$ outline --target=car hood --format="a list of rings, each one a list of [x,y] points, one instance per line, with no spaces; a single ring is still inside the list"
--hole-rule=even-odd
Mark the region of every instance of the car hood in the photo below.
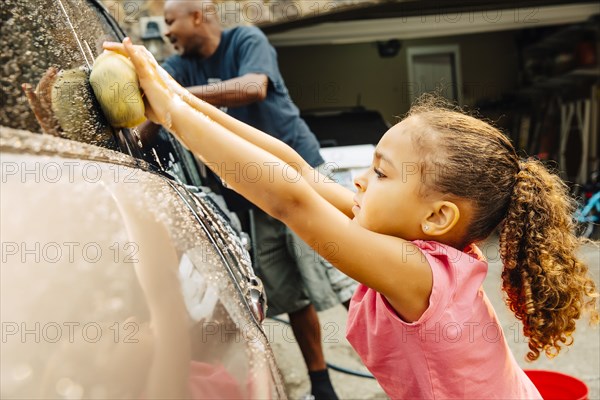
[[[2,397],[18,398],[95,397],[139,397],[152,391],[151,379],[164,379],[164,387],[172,398],[185,389],[191,397],[285,397],[282,381],[266,337],[260,326],[260,314],[249,312],[257,305],[251,300],[263,291],[251,270],[250,259],[239,238],[207,196],[191,194],[185,187],[157,173],[147,170],[142,161],[111,150],[58,138],[7,128],[0,128],[0,145],[2,173],[1,218],[2,253],[0,302],[3,333],[1,369]],[[172,366],[162,378],[153,375],[157,368]]]

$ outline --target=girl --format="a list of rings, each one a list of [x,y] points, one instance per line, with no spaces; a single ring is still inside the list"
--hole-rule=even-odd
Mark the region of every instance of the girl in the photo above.
[[[528,360],[536,360],[542,351],[552,357],[571,342],[576,320],[586,308],[597,322],[595,283],[587,276],[587,268],[574,255],[578,243],[572,233],[571,206],[565,185],[535,160],[520,161],[511,144],[499,131],[484,122],[452,110],[436,107],[430,102],[414,106],[406,118],[386,133],[376,148],[371,169],[355,180],[356,195],[318,174],[288,146],[197,99],[175,83],[143,47],[133,46],[127,38],[123,44],[104,44],[107,49],[121,52],[131,57],[145,92],[148,118],[165,126],[224,180],[226,184],[287,225],[340,270],[361,283],[352,300],[346,336],[390,398],[494,398],[511,399],[540,398],[539,392],[518,366],[502,334],[496,316],[481,286],[488,265],[475,245],[500,226],[500,253],[504,262],[503,283],[509,307],[524,324],[524,333],[529,339]]]

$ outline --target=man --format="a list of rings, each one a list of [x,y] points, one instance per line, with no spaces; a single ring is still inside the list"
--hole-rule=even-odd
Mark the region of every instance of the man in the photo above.
[[[209,1],[170,0],[165,3],[164,14],[168,30],[166,34],[178,54],[166,60],[163,66],[177,81],[198,97],[227,111],[230,115],[278,138],[294,148],[314,168],[324,163],[319,153],[319,143],[300,116],[298,109],[292,102],[278,68],[276,52],[262,32],[255,27],[239,27],[223,31],[218,20],[214,4]],[[347,303],[353,291],[355,283],[332,268],[280,222],[257,209],[252,209],[251,214],[257,273],[263,281],[269,302],[269,315],[288,313],[291,325],[307,366],[311,382],[311,393],[317,399],[337,399],[328,375],[322,349],[319,322],[315,306],[320,310],[329,308],[341,301]],[[336,281],[337,294],[332,287],[331,279]],[[226,197],[231,205],[232,194],[228,193]],[[315,305],[308,298],[306,291]]]

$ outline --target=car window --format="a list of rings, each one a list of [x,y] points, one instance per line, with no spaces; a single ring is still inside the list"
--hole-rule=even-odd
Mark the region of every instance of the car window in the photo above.
[[[29,83],[35,86],[50,67],[68,70],[94,64],[93,60],[102,51],[102,43],[106,40],[118,40],[116,33],[105,19],[100,18],[96,10],[83,1],[63,0],[38,0],[34,1],[14,0],[5,0],[2,7],[3,20],[0,37],[1,63],[4,69],[0,83],[3,93],[0,111],[0,125],[27,130],[40,133],[40,128],[23,92],[22,84]],[[73,85],[67,84],[61,94],[64,101],[76,102],[78,94]],[[97,132],[100,128],[95,121],[81,120],[82,130]],[[59,4],[63,5],[73,27],[72,31]],[[75,38],[73,32],[77,32],[79,42]]]
[[[184,184],[198,186],[203,183],[197,160],[164,131],[158,144],[143,148],[136,129],[116,129],[109,126],[94,96],[88,81],[89,71],[98,55],[103,51],[102,43],[107,40],[118,41],[125,36],[112,17],[97,0],[2,0],[2,23],[0,27],[0,63],[3,67],[0,79],[0,126],[50,134],[76,141],[116,150],[146,161],[154,169],[166,172],[174,179]],[[127,98],[128,91],[114,85],[101,90],[108,90],[117,98]]]
[[[2,248],[0,318],[2,323],[1,394],[3,398],[142,398],[153,397],[153,384],[163,389],[168,397],[177,397],[181,390],[193,398],[266,398],[284,396],[280,377],[265,335],[248,309],[244,293],[250,289],[247,254],[204,198],[196,196],[186,198],[170,179],[134,167],[130,158],[114,152],[80,144],[67,147],[64,140],[3,129],[1,137],[2,167],[1,225]],[[194,213],[203,213],[200,225]]]

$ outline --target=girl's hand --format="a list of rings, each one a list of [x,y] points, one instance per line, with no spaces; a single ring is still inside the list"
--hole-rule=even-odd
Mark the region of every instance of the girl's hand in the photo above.
[[[158,64],[150,52],[144,46],[134,46],[129,38],[125,38],[122,44],[111,42],[104,42],[104,48],[124,55],[130,58],[134,66],[139,79],[140,85],[144,92],[144,98],[146,109],[146,116],[153,122],[164,126],[169,130],[171,123],[169,112],[168,112],[176,96],[174,92],[170,90],[157,70],[159,68]]]
[[[112,51],[120,54],[129,58],[129,54],[126,49],[124,44],[127,39],[131,44],[130,38],[125,38],[123,43],[115,42],[109,42],[107,41],[103,43],[103,48],[106,50]],[[140,45],[132,45],[133,48],[142,52],[145,52],[148,57],[149,61],[156,69],[160,66],[154,57],[144,46]]]
[[[187,90],[183,87],[161,67],[151,53],[143,46],[137,45],[133,45],[133,48],[145,53],[148,57],[148,60],[162,79],[169,90],[178,95],[185,101],[193,107],[194,101],[203,101],[198,98],[196,98]],[[128,57],[130,56],[123,43],[113,42],[104,42],[103,47],[107,50],[113,51]]]

